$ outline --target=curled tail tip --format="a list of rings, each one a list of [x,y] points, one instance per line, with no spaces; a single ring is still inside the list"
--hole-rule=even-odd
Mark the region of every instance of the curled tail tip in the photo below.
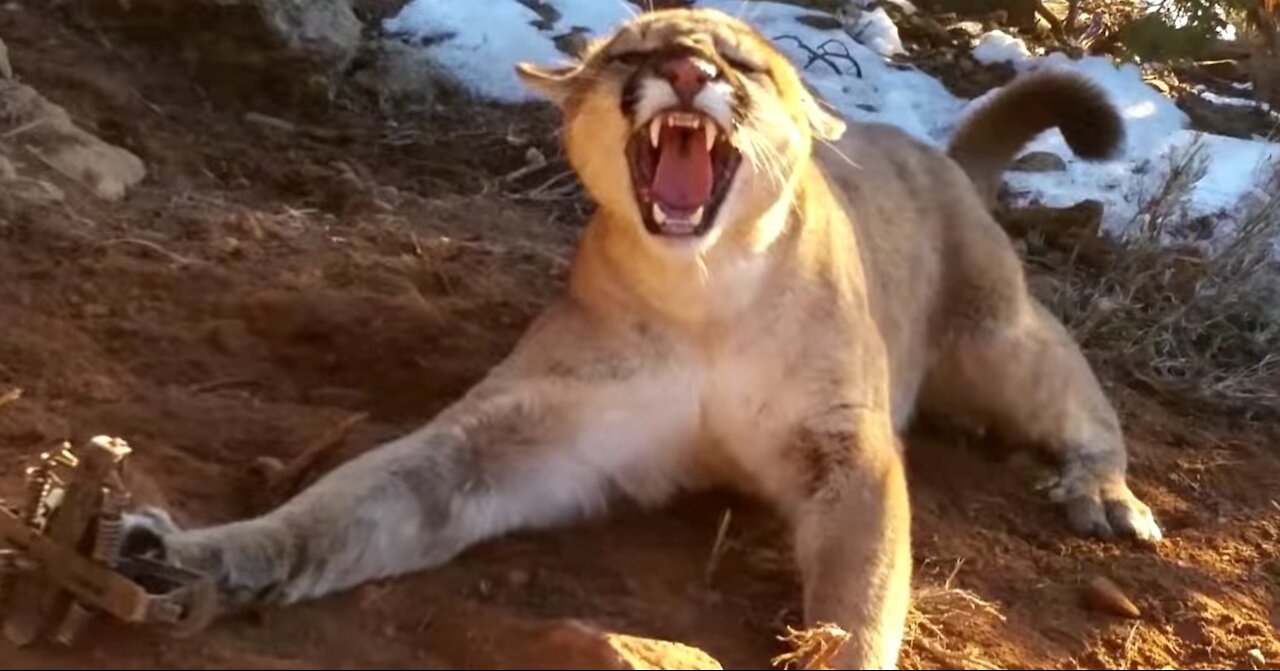
[[[1058,127],[1071,150],[1082,159],[1096,161],[1114,158],[1122,152],[1125,138],[1124,121],[1104,89],[1079,73],[1052,68],[1023,75],[996,92],[961,123],[948,146],[948,154],[961,165],[981,192],[991,201],[1000,181],[1000,175],[1016,155],[1039,134],[1052,128]]]
[[[1099,161],[1116,158],[1122,151],[1126,134],[1124,123],[1119,111],[1102,88],[1083,76],[1074,73],[1054,72],[1045,76],[1053,79],[1046,82],[1047,94],[1058,105],[1059,117],[1057,124],[1067,143],[1075,154],[1083,159]]]

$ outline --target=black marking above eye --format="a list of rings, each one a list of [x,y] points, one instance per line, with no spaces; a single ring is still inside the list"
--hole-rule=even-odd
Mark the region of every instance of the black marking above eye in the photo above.
[[[615,54],[611,54],[608,60],[612,63],[618,63],[631,66],[637,66],[643,64],[653,54],[643,51],[632,51]]]
[[[726,63],[743,74],[750,75],[763,74],[764,68],[753,63],[735,57],[723,56],[722,57]]]

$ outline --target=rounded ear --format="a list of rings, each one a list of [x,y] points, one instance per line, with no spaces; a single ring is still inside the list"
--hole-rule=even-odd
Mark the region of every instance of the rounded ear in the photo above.
[[[838,140],[844,133],[846,129],[846,123],[840,117],[826,109],[832,106],[819,99],[805,86],[801,96],[805,114],[815,136],[823,140],[832,141]]]
[[[583,66],[579,64],[560,66],[541,66],[526,62],[516,63],[515,69],[518,76],[525,86],[559,106],[563,104],[572,91],[573,83]]]

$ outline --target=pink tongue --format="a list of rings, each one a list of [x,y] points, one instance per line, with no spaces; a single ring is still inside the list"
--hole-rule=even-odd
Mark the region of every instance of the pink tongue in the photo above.
[[[661,132],[659,147],[660,155],[651,188],[652,198],[671,214],[689,214],[710,200],[713,181],[713,170],[711,156],[706,147],[702,130],[690,130],[666,125]]]

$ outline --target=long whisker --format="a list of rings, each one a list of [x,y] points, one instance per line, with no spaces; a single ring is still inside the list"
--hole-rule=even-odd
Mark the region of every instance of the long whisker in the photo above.
[[[627,0],[615,0],[623,9],[627,11],[632,18],[639,17],[639,11]]]
[[[852,167],[859,170],[863,169],[861,165],[854,161],[849,157],[834,143],[824,138],[817,137],[818,141],[832,150],[847,164]]]

